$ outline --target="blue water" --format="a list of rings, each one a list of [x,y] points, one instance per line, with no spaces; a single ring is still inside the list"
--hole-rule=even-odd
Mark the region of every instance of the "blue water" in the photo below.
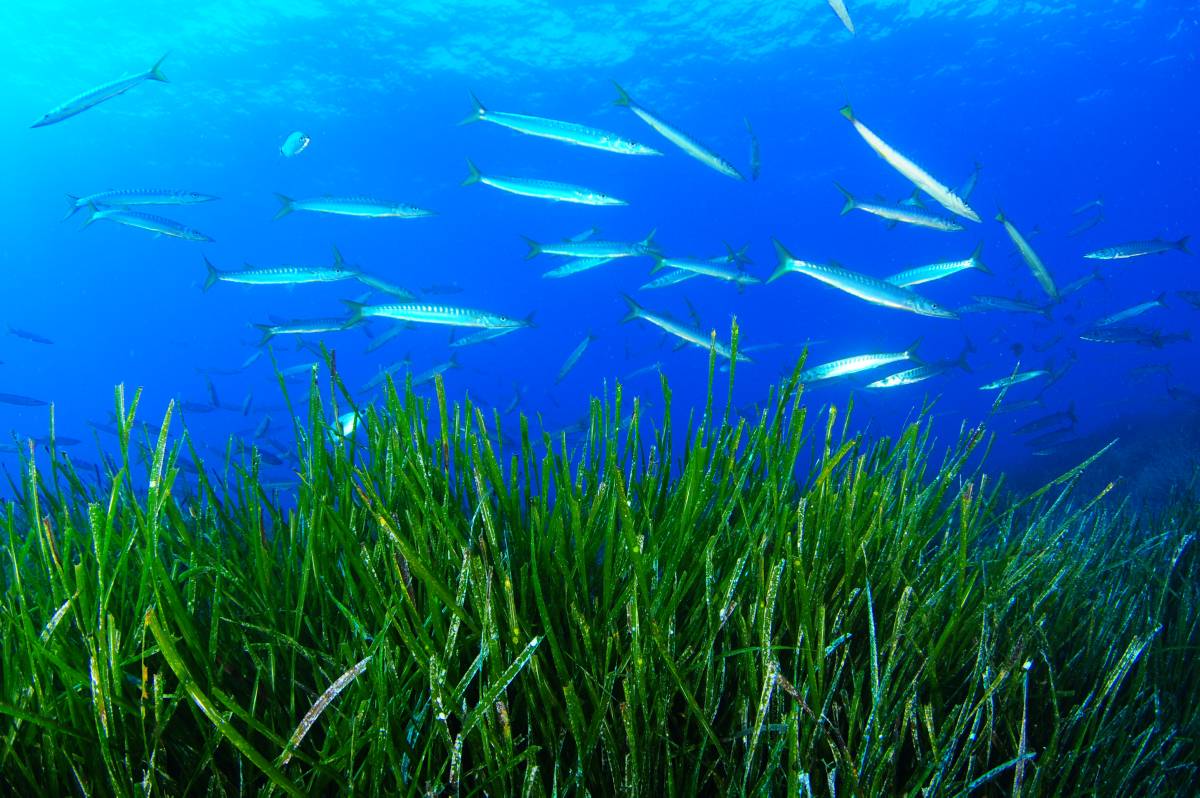
[[[929,400],[939,442],[987,416],[995,395],[977,386],[1021,369],[1076,365],[1043,395],[1045,407],[994,419],[993,467],[1020,476],[1068,467],[1119,432],[1124,443],[1194,424],[1200,373],[1194,342],[1151,347],[1083,342],[1077,336],[1095,319],[1166,292],[1169,306],[1137,319],[1137,325],[1170,333],[1195,330],[1200,313],[1173,292],[1200,289],[1197,258],[1174,252],[1112,263],[1083,260],[1090,249],[1159,236],[1172,240],[1199,231],[1200,163],[1196,157],[1199,14],[1190,2],[989,3],[848,1],[858,34],[849,36],[825,3],[514,4],[275,2],[116,3],[82,10],[77,3],[15,1],[0,9],[5,90],[0,109],[0,153],[5,153],[0,278],[7,324],[48,337],[53,345],[0,335],[0,389],[53,402],[58,436],[82,439],[71,456],[91,463],[114,438],[90,425],[108,423],[114,384],[144,388],[139,417],[157,424],[169,399],[208,404],[207,369],[221,408],[184,414],[206,462],[220,462],[230,435],[247,442],[268,412],[276,450],[290,447],[288,417],[267,357],[232,375],[258,345],[253,323],[336,315],[364,288],[354,283],[278,288],[219,284],[202,292],[205,256],[220,268],[329,263],[336,244],[351,264],[415,291],[442,284],[462,289],[427,299],[521,317],[533,312],[537,327],[459,351],[461,367],[445,373],[447,393],[504,409],[515,395],[536,429],[566,428],[613,379],[660,360],[680,409],[703,401],[708,353],[672,342],[645,322],[622,323],[627,292],[651,310],[688,323],[690,300],[703,326],[726,341],[735,315],[743,346],[777,344],[738,368],[735,404],[749,412],[811,342],[810,363],[919,344],[926,360],[954,357],[969,337],[973,373],[956,372],[911,387],[866,392],[862,386],[889,371],[810,389],[810,405],[855,403],[854,427],[875,436],[894,433]],[[838,262],[878,278],[921,263],[966,257],[981,239],[992,276],[969,272],[915,290],[951,308],[986,294],[1045,299],[994,215],[1000,206],[1027,235],[1061,287],[1099,266],[1103,276],[1054,308],[1054,321],[994,312],[945,321],[877,307],[796,274],[743,291],[702,277],[665,290],[637,291],[654,264],[638,257],[558,281],[540,277],[559,263],[546,255],[526,261],[523,236],[552,241],[598,226],[604,239],[639,240],[653,228],[666,254],[711,257],[749,243],[752,274],[765,279],[775,269],[774,236],[802,259]],[[913,187],[872,152],[837,111],[847,100],[877,134],[953,188],[983,165],[971,204],[984,219],[955,234],[886,224],[859,211],[843,216],[835,180],[864,198],[905,198]],[[102,221],[80,230],[86,212],[63,223],[64,197],[120,188],[173,188],[220,195],[216,203],[149,209],[212,235],[211,245],[173,239]],[[450,358],[448,328],[414,329],[367,355],[368,333],[360,328],[306,339],[336,351],[338,372],[363,404],[379,394],[357,390],[382,367],[409,357],[416,373]],[[470,90],[492,109],[564,119],[610,129],[664,151],[662,158],[625,157],[538,139],[483,123],[457,126],[471,112]],[[740,184],[691,159],[613,101],[613,78],[642,103],[749,172],[748,118],[761,141],[762,175]],[[486,172],[581,183],[628,200],[628,207],[597,208],[512,196],[481,185],[462,186],[468,156]],[[359,219],[298,212],[274,222],[276,192],[292,196],[373,195],[437,211],[430,219]],[[51,107],[100,83],[146,69],[162,54],[169,83],[149,82],[55,126],[28,128]],[[1079,419],[1075,441],[1039,458],[1013,428],[1073,402]],[[48,432],[49,408],[1,405],[0,426],[19,441]],[[565,358],[589,331],[598,338],[561,385],[554,378]],[[1089,217],[1071,211],[1100,198],[1105,220],[1076,238],[1067,233]],[[652,373],[627,382],[655,413],[663,405]],[[279,338],[272,349],[281,368],[315,358]],[[312,136],[312,146],[292,159],[278,148],[294,129]],[[1171,373],[1133,379],[1132,368],[1167,363]],[[1010,391],[1013,402],[1036,396],[1043,384],[1037,380]],[[287,458],[272,473],[282,481],[294,470]]]

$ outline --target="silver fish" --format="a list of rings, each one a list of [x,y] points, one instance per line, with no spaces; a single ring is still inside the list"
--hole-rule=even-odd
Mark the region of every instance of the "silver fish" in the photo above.
[[[85,196],[67,195],[69,210],[64,219],[70,218],[76,212],[91,205],[99,207],[153,205],[191,205],[215,200],[219,197],[198,192],[171,190],[135,190],[126,189],[100,192]]]
[[[986,295],[973,295],[973,299],[984,309],[998,310],[1009,312],[1028,313],[1041,315],[1048,319],[1052,318],[1052,305],[1039,306],[1022,300],[1005,297]]]
[[[274,324],[255,324],[254,326],[263,333],[260,346],[265,344],[278,335],[294,335],[317,334],[346,330],[353,322],[345,318],[317,318],[319,319],[298,320]]]
[[[615,133],[570,122],[529,115],[488,111],[475,95],[470,93],[475,108],[471,114],[459,124],[468,124],[480,121],[486,121],[522,133],[575,145],[614,153],[630,155],[662,155],[659,151],[637,142],[626,139]]]
[[[1011,239],[1018,249],[1026,263],[1046,294],[1053,300],[1058,298],[1058,293],[1049,271],[1042,260],[1001,210],[995,217],[998,222],[1002,223]]]
[[[689,155],[720,173],[740,181],[745,181],[744,176],[726,160],[712,150],[634,101],[626,91],[614,81],[614,85],[618,93],[618,98],[614,101],[615,105],[627,107],[635,114],[662,135]]]
[[[1093,326],[1097,328],[1111,326],[1135,317],[1155,308],[1166,307],[1166,293],[1161,293],[1155,300],[1138,304],[1107,316],[1095,322]]]
[[[855,29],[844,0],[828,0],[828,4],[848,31],[853,35],[855,34]]]
[[[555,383],[561,383],[577,363],[591,343],[596,340],[596,336],[589,332],[568,356],[559,370],[556,376]]]
[[[522,236],[530,248],[525,257],[529,259],[541,254],[555,255],[576,258],[616,258],[654,255],[659,251],[654,241],[655,231],[652,230],[641,242],[632,242],[609,241],[590,239],[578,241],[570,240],[544,243]]]
[[[277,220],[297,210],[337,215],[371,218],[418,218],[432,216],[435,212],[400,203],[362,196],[340,197],[328,196],[298,200],[282,194],[276,193],[281,206],[273,218]]]
[[[1174,242],[1158,238],[1148,241],[1137,241],[1104,248],[1087,253],[1084,257],[1090,259],[1107,260],[1124,259],[1173,251],[1178,251],[1184,254],[1192,254],[1187,246],[1190,236],[1185,236]]]
[[[154,215],[122,208],[99,209],[90,204],[91,215],[82,227],[86,227],[97,220],[108,220],[124,225],[153,232],[157,235],[164,235],[191,241],[212,242],[212,238],[201,232],[173,220]]]
[[[966,229],[954,220],[926,212],[919,204],[911,204],[894,206],[858,200],[847,190],[835,182],[836,186],[846,199],[841,212],[844,215],[855,209],[864,211],[893,222],[900,222],[948,232],[954,232]]]
[[[367,318],[385,318],[416,323],[469,327],[493,328],[527,327],[532,325],[529,320],[514,319],[488,312],[469,308],[415,303],[372,305],[350,300],[343,300],[352,313],[349,323],[356,324]]]
[[[759,140],[752,127],[747,117],[744,122],[750,138],[751,150],[751,179],[756,181],[760,175],[761,171],[761,153]]]
[[[623,206],[629,203],[599,191],[584,186],[538,179],[484,175],[468,158],[470,173],[461,185],[465,186],[480,183],[512,194],[553,201],[596,206]]]
[[[965,270],[976,270],[987,274],[991,274],[990,270],[982,263],[981,256],[984,243],[980,242],[969,258],[953,261],[939,262],[909,269],[886,278],[887,282],[902,287],[909,287],[941,279]]]
[[[1014,374],[980,386],[979,390],[995,390],[1016,385],[1031,380],[1049,375],[1049,371],[1041,369],[1015,373]]]
[[[867,353],[840,359],[804,369],[798,376],[799,382],[807,384],[828,380],[859,373],[903,361],[916,360],[916,351],[919,345],[919,340],[905,350],[899,352]]]
[[[628,312],[622,321],[626,322],[641,319],[686,342],[706,350],[711,346],[718,356],[729,359],[733,356],[730,348],[697,329],[685,326],[667,317],[659,315],[647,310],[627,295],[622,295],[628,306]],[[750,362],[749,358],[739,352],[737,358],[740,361]]]
[[[205,257],[207,276],[203,286],[206,291],[218,282],[224,282],[248,285],[293,285],[341,281],[348,279],[358,279],[360,275],[357,269],[346,264],[338,248],[333,246],[334,262],[331,267],[286,265],[277,267],[257,268],[248,268],[240,270],[219,270]]]
[[[774,240],[778,258],[777,270],[767,279],[768,283],[789,272],[797,272],[811,277],[871,303],[908,311],[927,316],[941,318],[958,318],[955,313],[910,290],[864,274],[847,269],[835,263],[821,264],[800,260],[794,257],[778,240]]]
[[[859,134],[877,154],[901,174],[945,208],[955,214],[976,222],[980,222],[980,217],[968,206],[966,202],[920,167],[891,147],[866,126],[857,119],[851,106],[848,104],[841,109],[842,115],[851,122]]]
[[[35,128],[57,123],[87,110],[104,101],[120,95],[146,80],[169,82],[159,68],[166,55],[164,55],[146,72],[108,82],[75,97],[52,109],[30,127]]]

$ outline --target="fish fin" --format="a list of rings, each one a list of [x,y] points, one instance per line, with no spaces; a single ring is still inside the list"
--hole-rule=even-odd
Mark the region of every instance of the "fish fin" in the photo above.
[[[996,221],[1003,224],[1007,221],[1007,218],[1000,207],[997,208],[997,213],[995,217]]]
[[[841,215],[846,215],[857,206],[855,200],[851,193],[834,180],[834,185],[845,196],[845,202],[841,210]]]
[[[650,272],[651,275],[655,274],[660,271],[664,268],[664,258],[660,255],[655,255],[654,257],[655,263]]]
[[[790,265],[795,258],[778,239],[773,238],[772,241],[775,248],[778,260],[776,269],[767,280],[767,283],[772,282],[791,270]]]
[[[202,288],[203,291],[207,291],[220,280],[220,275],[219,270],[208,260],[207,256],[204,256],[204,260],[207,270],[207,275]]]
[[[895,228],[899,223],[894,220],[890,220],[886,222],[886,228],[890,230]]]
[[[252,325],[262,332],[263,336],[258,345],[261,347],[266,345],[275,335],[273,326],[268,324],[259,324],[257,323]]]
[[[542,249],[540,243],[526,236],[522,236],[522,237],[530,248],[525,257],[526,260],[530,259],[542,253]]]
[[[364,318],[363,309],[366,304],[355,300],[341,300],[347,306],[352,313],[347,323],[348,326],[362,322]]]
[[[636,301],[626,294],[621,295],[628,307],[628,312],[622,319],[622,323],[631,321],[641,317],[642,313],[642,308]]]
[[[905,354],[909,360],[912,360],[918,362],[922,362],[920,358],[915,354],[921,343],[922,339],[918,337],[910,346],[905,349]]]
[[[991,276],[992,272],[982,261],[982,254],[984,246],[984,242],[980,241],[971,255],[969,260],[973,261],[975,269]]]
[[[68,213],[63,218],[64,221],[74,215],[79,209],[78,201],[79,197],[69,194],[66,194],[69,207]]]
[[[840,113],[847,119],[853,122],[855,119],[854,113],[851,105],[848,103],[840,109]]]
[[[294,201],[291,197],[278,193],[274,193],[276,197],[281,204],[281,207],[272,219],[277,220],[291,213],[294,209],[293,205]]]
[[[462,181],[461,185],[465,186],[474,184],[480,182],[483,176],[474,163],[468,158],[467,162],[470,172],[467,178]]]
[[[458,123],[460,126],[469,124],[486,119],[486,109],[475,95],[469,91],[468,93],[473,103],[474,107],[472,113]]]
[[[1161,292],[1156,299],[1157,304],[1162,307],[1167,307],[1167,301],[1166,303],[1167,296],[1167,292]]]
[[[1190,255],[1194,254],[1188,247],[1188,243],[1190,239],[1190,235],[1185,235],[1175,242],[1173,246],[1182,253]]]
[[[338,270],[342,270],[346,268],[346,263],[337,245],[335,243],[332,247],[334,256],[334,268]]]
[[[168,78],[165,75],[160,68],[162,63],[169,54],[169,52],[160,57],[146,74],[147,79],[163,82],[169,82]]]
[[[87,227],[96,220],[99,210],[95,204],[90,201],[87,205],[90,214],[83,224],[80,229],[83,229]]]
[[[659,251],[655,242],[654,239],[657,229],[655,228],[650,231],[646,237],[642,240],[641,244],[651,251]]]
[[[524,326],[532,328],[537,326],[534,319],[536,311],[531,311],[522,319]]]
[[[618,97],[614,100],[613,105],[622,106],[628,107],[632,105],[632,100],[629,94],[616,81],[612,81],[613,85],[618,93]]]

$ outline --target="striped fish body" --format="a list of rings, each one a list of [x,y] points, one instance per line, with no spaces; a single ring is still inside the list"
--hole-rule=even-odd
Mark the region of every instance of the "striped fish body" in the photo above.
[[[852,210],[861,210],[894,223],[898,222],[948,232],[963,231],[964,227],[956,221],[927,212],[924,208],[917,204],[890,205],[858,200],[845,189],[838,185],[846,200],[841,212],[844,216]]]
[[[850,270],[836,264],[819,264],[796,259],[779,242],[775,241],[780,263],[768,282],[788,272],[797,272],[811,277],[871,303],[937,318],[958,318],[955,313],[910,290],[864,274]]]
[[[591,270],[611,262],[615,258],[607,257],[592,257],[590,258],[576,258],[560,266],[542,273],[543,277],[552,279],[561,278]]]
[[[472,162],[468,160],[470,174],[461,185],[469,185],[480,183],[513,194],[552,201],[595,206],[623,206],[629,203],[587,187],[573,184],[530,178],[494,176],[482,174]]]
[[[681,270],[669,271],[662,276],[643,284],[639,286],[639,290],[652,290],[678,284],[702,276],[694,272]]]
[[[85,227],[97,220],[107,220],[162,235],[193,241],[212,242],[212,238],[197,230],[170,219],[146,213],[120,208],[94,210],[86,223]]]
[[[997,380],[982,386],[980,386],[980,390],[995,390],[1016,385],[1031,380],[1041,377],[1047,376],[1049,372],[1043,369],[1019,372],[1019,373],[1003,378]]]
[[[282,205],[274,218],[278,219],[294,211],[301,210],[326,214],[368,218],[419,218],[434,215],[432,211],[405,204],[368,197],[339,197],[329,196],[316,198],[297,200],[282,194],[275,194]]]
[[[622,321],[627,322],[637,319],[642,319],[656,326],[671,335],[703,349],[708,350],[711,346],[717,355],[728,360],[733,356],[729,347],[719,342],[711,339],[699,330],[682,325],[669,318],[648,311],[627,295],[623,297],[628,305],[629,311]],[[749,358],[739,352],[737,360],[749,362]]]
[[[941,375],[947,372],[950,367],[944,364],[924,364],[896,373],[870,383],[864,387],[871,389],[880,389],[905,386],[918,383]]]
[[[887,282],[900,287],[910,287],[942,279],[966,270],[977,270],[986,273],[990,273],[980,259],[982,247],[982,242],[969,258],[935,263],[909,269],[886,278]]]
[[[1187,246],[1190,236],[1186,236],[1174,242],[1159,238],[1148,241],[1138,241],[1101,249],[1085,254],[1084,257],[1089,259],[1110,260],[1125,259],[1147,255],[1160,254],[1171,251],[1179,251],[1185,254],[1192,254]]]
[[[139,74],[120,78],[97,87],[75,97],[52,109],[30,127],[36,128],[59,122],[83,112],[106,100],[118,96],[146,80],[167,82],[167,79],[160,69],[161,63],[166,58],[165,54],[149,71]]]
[[[1007,312],[1028,313],[1041,315],[1047,318],[1051,318],[1051,306],[1040,306],[1020,300],[997,296],[981,295],[973,295],[973,300],[985,309],[993,309]]]
[[[655,130],[689,155],[718,172],[739,181],[745,181],[744,176],[725,159],[681,130],[673,126],[652,112],[636,103],[622,87],[614,82],[619,95],[614,104],[627,107]]]
[[[415,323],[496,329],[529,326],[529,321],[513,319],[477,309],[419,303],[408,303],[381,305],[366,305],[362,303],[347,301],[345,302],[353,310],[352,323],[356,323],[366,318],[384,318]]]
[[[100,207],[155,205],[191,205],[216,200],[216,196],[196,192],[172,190],[127,190],[101,191],[87,196],[67,195],[69,210],[65,218],[69,218],[77,211],[92,205]]]
[[[1150,310],[1161,307],[1166,307],[1165,294],[1161,294],[1156,300],[1142,303],[1128,308],[1105,317],[1094,323],[1094,327],[1105,327],[1115,325],[1134,317],[1138,316]]]
[[[347,268],[290,266],[263,268],[250,268],[237,271],[218,271],[217,281],[248,285],[289,285],[334,282],[358,277],[357,273]]]
[[[841,113],[851,122],[855,129],[874,151],[896,170],[945,208],[955,214],[979,223],[980,217],[968,205],[949,188],[934,178],[922,168],[891,147],[855,117],[851,106],[847,105],[841,109]]]
[[[1059,295],[1049,271],[1042,260],[1008,218],[1001,212],[996,215],[996,220],[1002,223],[1006,231],[1045,293],[1052,299],[1057,299]]]
[[[522,114],[490,111],[472,94],[475,107],[472,115],[463,120],[462,125],[482,120],[525,134],[598,150],[627,155],[662,155],[659,151],[637,142],[626,139],[612,132],[564,121]]]
[[[806,369],[800,373],[799,380],[803,383],[817,382],[850,375],[904,361],[914,359],[915,345],[908,350],[901,352],[863,354],[837,360]]]
[[[608,259],[654,255],[657,251],[652,232],[642,242],[625,242],[588,239],[580,241],[560,241],[548,243],[541,243],[527,237],[525,239],[529,247],[526,257],[528,259],[540,254],[544,254],[578,258],[603,258]]]

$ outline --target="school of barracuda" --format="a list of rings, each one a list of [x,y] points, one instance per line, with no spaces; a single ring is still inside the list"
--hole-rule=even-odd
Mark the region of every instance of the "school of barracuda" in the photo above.
[[[697,279],[719,280],[743,290],[776,290],[762,287],[792,273],[813,279],[784,281],[795,291],[812,291],[816,281],[881,308],[878,312],[902,311],[927,317],[931,335],[946,335],[939,325],[975,312],[1029,313],[1050,319],[1065,297],[1104,277],[1100,270],[1060,287],[1033,243],[1035,220],[1013,219],[1000,209],[994,216],[1045,297],[1042,301],[983,293],[973,295],[975,303],[955,308],[941,306],[918,291],[922,285],[969,272],[992,275],[982,258],[983,241],[953,260],[940,256],[886,277],[836,263],[809,260],[786,230],[777,232],[775,269],[769,274],[751,275],[747,246],[703,259],[666,251],[656,240],[654,230],[640,240],[608,240],[601,232],[602,218],[580,215],[581,222],[600,224],[549,242],[525,238],[529,259],[552,263],[542,276],[562,280],[624,259],[644,259],[648,279],[639,290],[658,292]],[[370,341],[369,352],[415,325],[441,325],[455,329],[445,360],[421,372],[413,372],[410,357],[381,367],[362,389],[371,391],[407,373],[416,387],[458,366],[458,350],[535,327],[527,310],[477,308],[434,302],[346,260],[336,246],[330,259],[313,264],[266,264],[223,269],[198,253],[205,292],[222,283],[244,286],[287,286],[311,283],[357,283],[370,293],[331,307],[328,318],[277,319],[258,324],[262,346],[281,336],[333,335],[373,320],[395,325]],[[522,135],[622,156],[677,157],[678,152],[737,182],[757,181],[762,167],[760,145],[749,119],[743,120],[751,153],[745,175],[729,159],[648,107],[614,81],[614,105],[628,110],[630,126],[642,124],[654,147],[626,134],[573,122],[489,108],[464,87],[472,111],[459,124],[485,122]],[[900,201],[866,200],[835,182],[844,199],[841,214],[858,211],[880,217],[888,226],[907,225],[944,234],[983,229],[981,216],[968,204],[982,174],[978,162],[958,188],[951,188],[889,142],[889,129],[898,121],[868,116],[870,127],[848,103],[839,112],[877,157],[914,186],[912,196]],[[66,219],[86,211],[85,227],[99,220],[196,243],[214,241],[207,233],[145,209],[199,205],[217,200],[217,196],[188,190],[128,188],[69,194]],[[881,344],[878,351],[839,352],[840,356],[820,363],[812,357],[797,377],[805,384],[815,385],[890,368],[892,373],[857,384],[876,392],[972,372],[968,358],[976,348],[966,339],[957,359],[925,362],[919,354],[919,341],[901,350]],[[990,375],[977,389],[1015,393],[997,404],[996,412],[1044,412],[1015,429],[1042,455],[1071,440],[1077,418],[1074,404],[1045,414],[1045,388],[1063,377],[1075,359],[1072,355],[1029,369],[1017,358],[1010,373]],[[480,184],[496,191],[544,201],[598,207],[628,204],[603,186],[578,185],[567,176],[488,163],[485,171],[467,156],[465,186]],[[629,311],[622,321],[653,327],[700,354],[753,366],[752,352],[780,346],[779,342],[741,345],[736,350],[699,318],[680,321],[630,296],[622,295]],[[294,198],[278,193],[277,221],[298,212],[393,220],[436,219],[436,212],[395,199],[347,195]],[[1189,336],[1127,323],[1168,304],[1168,293],[1159,293],[1081,326],[1074,334],[1079,341],[1160,348]],[[37,128],[61,122],[148,82],[167,82],[161,59],[147,71],[109,81],[56,106],[32,125]],[[1122,242],[1079,254],[1090,261],[1111,262],[1170,253],[1191,255],[1186,237],[1174,241],[1157,238]],[[571,373],[598,335],[582,329],[556,372],[556,385]],[[1103,203],[1096,199],[1073,210],[1082,221],[1066,235],[1074,238],[1106,221]],[[280,156],[295,159],[313,140],[302,131],[281,132]],[[184,401],[185,412],[208,412],[222,406],[210,379],[208,402]],[[311,377],[318,362],[279,367],[280,379]],[[848,7],[842,0],[827,1],[850,35],[856,32]],[[47,402],[18,394],[0,393],[0,403],[36,407]],[[334,434],[352,435],[358,420],[353,412],[340,416]],[[210,374],[232,374],[246,368],[263,354],[260,347],[238,367],[209,369]],[[46,346],[54,342],[36,333],[9,327],[9,334]],[[657,362],[629,370],[627,380],[662,369]],[[251,437],[263,442],[272,422],[266,414]],[[1179,299],[1200,309],[1200,292],[1178,291]],[[1169,364],[1150,364],[1142,377],[1169,374]],[[425,287],[422,294],[455,293],[458,285]],[[1041,383],[1041,392],[1022,398],[1018,385]],[[265,446],[264,458],[283,458],[280,447]],[[1066,344],[1061,337],[1035,350],[1058,350]],[[521,398],[520,386],[504,412],[515,410]],[[254,398],[247,396],[238,409],[248,416]]]

